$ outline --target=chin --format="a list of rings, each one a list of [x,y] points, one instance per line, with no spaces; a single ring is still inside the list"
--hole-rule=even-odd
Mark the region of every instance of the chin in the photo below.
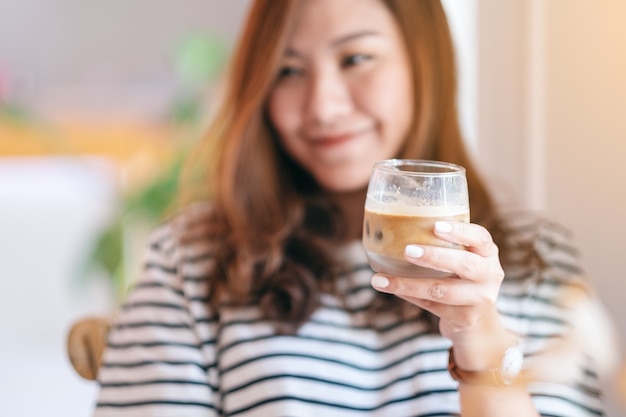
[[[308,170],[321,188],[329,192],[336,193],[347,193],[357,191],[366,188],[369,182],[372,170],[368,164],[359,163],[349,160],[338,161],[332,164],[322,164],[309,166]]]
[[[369,175],[365,178],[352,178],[346,177],[330,179],[328,178],[321,179],[318,181],[321,187],[329,192],[336,193],[348,193],[360,191],[364,190],[367,186],[369,181]]]

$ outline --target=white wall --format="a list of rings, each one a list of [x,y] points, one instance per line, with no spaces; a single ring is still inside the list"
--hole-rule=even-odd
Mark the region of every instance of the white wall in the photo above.
[[[546,212],[566,225],[574,234],[574,242],[581,250],[583,262],[617,330],[622,345],[617,349],[623,353],[626,343],[626,279],[622,276],[626,268],[626,258],[623,254],[623,237],[626,233],[626,193],[624,189],[626,158],[626,8],[624,0],[589,1],[585,0],[479,0],[479,102],[478,147],[481,164],[506,199],[516,198],[518,204]],[[616,399],[610,415],[624,415],[625,411]],[[612,392],[615,397],[624,400],[624,393]],[[586,329],[592,339],[594,329]]]
[[[478,151],[483,168],[496,183],[504,196],[530,208],[543,210],[561,221],[574,232],[575,241],[582,251],[582,259],[619,330],[622,342],[626,342],[626,307],[621,296],[626,293],[626,280],[621,277],[626,266],[626,258],[621,253],[621,238],[626,232],[626,221],[623,216],[626,206],[626,194],[622,189],[623,167],[626,162],[626,33],[626,3],[622,0],[604,0],[597,2],[582,0],[481,0],[479,16],[479,103]]]
[[[2,276],[0,280],[0,390],[0,416],[12,417],[49,416],[87,416],[92,408],[96,386],[78,377],[71,367],[65,349],[67,332],[72,321],[87,315],[108,313],[113,305],[106,283],[94,275],[92,281],[79,274],[79,266],[87,248],[112,211],[116,200],[117,187],[106,163],[76,159],[75,158],[0,158],[0,255],[2,259]]]
[[[588,269],[607,305],[617,320],[623,339],[626,340],[626,257],[624,253],[626,227],[626,0],[604,0],[591,2],[584,0],[551,0],[544,3],[546,27],[545,84],[546,109],[545,128],[545,198],[547,210],[558,214],[576,233]]]
[[[478,15],[478,88],[479,93],[478,116],[478,149],[479,165],[503,201],[511,201],[516,204],[521,204],[528,200],[526,193],[527,175],[524,165],[526,159],[525,138],[526,133],[525,106],[526,77],[525,36],[525,4],[528,0],[480,0]]]
[[[443,4],[446,11],[456,48],[456,60],[458,75],[458,102],[460,123],[463,134],[472,151],[477,153],[478,125],[478,106],[479,102],[478,89],[478,34],[478,0],[465,0],[461,2],[457,0],[443,0]]]
[[[109,116],[138,117],[160,117],[171,102],[177,83],[175,62],[181,46],[192,34],[207,34],[223,40],[228,46],[232,42],[250,0],[135,0],[117,1],[95,0],[0,0],[0,77],[8,76],[14,100],[32,109],[57,116],[60,110],[93,117],[105,113]]]

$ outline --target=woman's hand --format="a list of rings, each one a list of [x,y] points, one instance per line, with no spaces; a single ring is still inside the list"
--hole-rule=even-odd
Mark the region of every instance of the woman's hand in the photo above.
[[[495,304],[504,275],[498,256],[498,249],[489,232],[481,225],[458,222],[437,222],[434,229],[435,235],[443,240],[464,246],[466,250],[454,249],[434,246],[410,245],[406,247],[405,258],[415,265],[452,273],[451,277],[437,278],[407,278],[376,274],[372,279],[372,285],[380,291],[394,294],[440,317],[440,330],[443,336],[451,340],[455,347],[455,358],[459,366],[468,370],[474,369],[479,370],[488,368],[512,342],[513,337],[502,326]]]

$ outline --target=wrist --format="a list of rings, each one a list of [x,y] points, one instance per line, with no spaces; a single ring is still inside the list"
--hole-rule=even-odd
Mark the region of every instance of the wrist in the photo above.
[[[480,334],[474,334],[473,340],[466,340],[453,342],[454,349],[454,361],[460,368],[470,371],[482,371],[498,367],[505,352],[510,347],[519,344],[519,339],[514,335],[508,331],[503,329],[502,331]]]
[[[454,359],[456,364],[463,369],[473,371],[482,371],[498,366],[505,350],[518,342],[517,337],[502,325],[499,314],[494,306],[492,312],[484,315],[482,320],[474,325],[461,331],[446,332],[446,336],[452,341],[454,348]]]
[[[521,344],[518,342],[505,349],[501,357],[497,366],[491,367],[481,370],[467,370],[458,366],[455,360],[454,346],[449,349],[449,358],[448,369],[452,378],[462,384],[488,386],[497,387],[510,386],[517,382],[522,370],[523,360],[523,353]]]

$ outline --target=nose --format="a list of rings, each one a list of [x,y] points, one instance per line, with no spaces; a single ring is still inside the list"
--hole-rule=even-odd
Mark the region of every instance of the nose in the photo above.
[[[306,107],[306,118],[309,123],[317,127],[325,127],[332,126],[353,110],[353,102],[350,87],[339,70],[334,68],[325,68],[315,72],[310,79],[308,99]]]

